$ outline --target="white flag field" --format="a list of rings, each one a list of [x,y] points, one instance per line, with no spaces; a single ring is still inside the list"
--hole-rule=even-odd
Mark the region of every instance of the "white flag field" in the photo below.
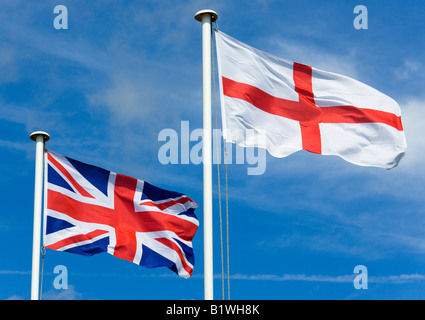
[[[303,64],[287,61],[249,46],[219,31],[215,31],[216,41],[224,141],[247,147],[259,147],[267,149],[272,156],[284,157],[300,150],[326,155],[336,155],[356,165],[381,167],[389,169],[398,165],[406,150],[406,141],[401,120],[400,106],[393,99],[373,88],[354,79],[334,73],[322,71]],[[245,134],[253,129],[256,135]]]

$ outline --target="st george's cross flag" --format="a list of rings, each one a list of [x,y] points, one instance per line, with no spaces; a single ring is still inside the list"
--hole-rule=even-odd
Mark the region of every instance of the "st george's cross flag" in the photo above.
[[[169,268],[185,279],[192,275],[194,264],[192,241],[199,224],[194,212],[198,205],[187,196],[177,192],[161,189],[146,182],[74,160],[47,150],[45,154],[44,244],[45,248],[90,256],[98,253],[107,252],[116,257],[130,261],[142,266],[151,268],[164,266]]]
[[[259,147],[267,149],[272,156],[284,157],[299,150],[325,155],[336,155],[356,165],[381,167],[389,169],[395,167],[406,152],[406,141],[401,120],[401,113],[398,105],[393,99],[363,83],[345,76],[316,69],[306,65],[287,61],[249,46],[219,31],[215,31],[223,124],[223,137],[225,141],[248,147]],[[246,135],[248,130],[252,130],[256,134]]]

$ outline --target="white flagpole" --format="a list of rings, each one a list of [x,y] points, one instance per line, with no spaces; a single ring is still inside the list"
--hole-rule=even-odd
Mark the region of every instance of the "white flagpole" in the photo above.
[[[43,183],[44,153],[45,142],[51,138],[47,132],[37,131],[30,134],[30,139],[36,142],[35,180],[34,203],[33,239],[32,263],[31,284],[31,300],[39,300],[39,278],[41,234],[41,219]]]
[[[213,300],[213,249],[212,216],[212,139],[211,116],[211,29],[211,23],[217,20],[217,13],[211,10],[200,10],[195,15],[195,20],[202,22],[202,55],[203,77],[203,201],[204,211],[203,215],[204,231],[204,300]]]

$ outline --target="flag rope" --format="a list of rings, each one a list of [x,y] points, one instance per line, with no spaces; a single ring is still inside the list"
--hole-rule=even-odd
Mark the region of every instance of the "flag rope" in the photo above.
[[[217,113],[216,98],[216,92],[214,60],[214,44],[213,37],[211,37],[212,64],[213,74],[213,91],[214,109],[215,125],[216,151],[217,149],[216,155],[217,159],[216,163],[217,169],[218,189],[219,207],[219,212],[220,234],[220,243],[221,265],[221,270],[222,292],[222,300],[226,299],[225,298],[224,291],[225,286],[224,285],[224,266],[223,243],[223,238],[222,215],[221,191],[220,170],[219,162],[220,158],[219,150],[218,133]],[[212,29],[211,32],[212,34]]]
[[[41,250],[42,262],[41,267],[40,284],[39,300],[42,300],[42,291],[43,283],[44,265],[46,252],[46,248],[44,245],[39,249]]]
[[[226,196],[225,200],[226,208],[226,234],[227,254],[227,274],[228,294],[228,300],[230,300],[230,265],[229,261],[230,257],[229,248],[229,216],[228,195],[228,184],[227,163],[227,154],[228,156],[226,145],[224,148],[224,153],[225,153],[224,157],[225,165],[225,188]]]
[[[217,161],[217,174],[218,184],[219,206],[220,237],[221,259],[221,268],[222,290],[222,301],[225,297],[224,272],[223,236],[222,209],[221,192],[220,169],[219,165],[220,159],[218,136],[217,110],[216,95],[215,65],[214,46],[213,35],[211,38],[212,64],[213,84],[213,97],[216,135]],[[227,297],[230,301],[230,283],[229,248],[229,226],[228,193],[228,184],[227,161],[227,152],[226,145],[224,145],[224,155],[225,177],[225,190],[226,196],[225,200],[226,208],[226,250],[227,272]],[[218,31],[218,26],[216,22],[214,22],[216,26],[213,31]]]

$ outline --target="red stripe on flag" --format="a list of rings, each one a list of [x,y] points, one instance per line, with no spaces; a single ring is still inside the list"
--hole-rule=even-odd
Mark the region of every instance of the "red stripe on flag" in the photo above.
[[[96,230],[86,234],[82,234],[70,237],[57,242],[51,245],[49,245],[46,247],[54,250],[58,250],[64,247],[72,244],[90,240],[103,234],[108,233],[108,231],[102,230]]]
[[[191,276],[193,272],[193,269],[187,264],[179,246],[177,245],[172,241],[166,238],[156,238],[155,240],[170,248],[175,251],[178,255],[182,263],[183,267],[189,274]]]
[[[304,65],[297,63],[293,63],[293,78],[295,86],[295,90],[299,95],[300,99],[302,98],[309,102],[316,107],[314,99],[314,96],[312,88],[312,67]]]
[[[226,96],[243,100],[249,103],[255,107],[271,114],[298,121],[305,122],[313,121],[320,116],[320,109],[309,103],[301,103],[297,101],[288,100],[275,97],[256,87],[248,84],[237,82],[222,76],[223,94]]]
[[[275,97],[253,86],[222,77],[223,90],[223,94],[229,97],[243,100],[249,103],[255,107],[271,114],[302,122],[314,122],[315,120],[319,123],[382,123],[391,126],[400,131],[403,130],[400,117],[388,112],[371,109],[358,108],[354,106],[342,106],[314,107],[311,103],[299,102]]]
[[[190,198],[186,197],[183,197],[177,200],[172,200],[165,202],[159,203],[155,203],[151,200],[147,200],[142,202],[141,205],[153,207],[156,207],[161,210],[164,210],[176,204],[184,204],[188,202],[192,202],[196,205]]]
[[[133,202],[134,194],[129,196],[115,195],[115,209],[110,209],[97,205],[80,202],[58,192],[52,190],[48,190],[48,198],[47,209],[59,212],[64,212],[72,218],[83,222],[103,224],[122,229],[135,230],[138,232],[148,232],[166,230],[172,230],[184,240],[191,241],[195,234],[198,226],[193,223],[170,214],[156,211],[149,211],[135,212]],[[130,212],[123,211],[122,201],[127,202],[129,206],[133,205],[133,210]]]
[[[320,128],[318,124],[314,123],[312,123],[300,122],[301,133],[302,139],[302,144],[303,150],[305,150],[314,153],[321,154],[321,141]]]
[[[403,131],[403,128],[401,120],[401,116],[396,116],[395,114],[379,110],[369,109],[357,108],[353,106],[336,106],[332,107],[320,107],[323,113],[321,122],[324,123],[382,123],[393,127],[399,131]]]
[[[315,104],[313,91],[312,86],[312,67],[297,63],[293,63],[293,78],[295,86],[295,91],[299,94],[299,103],[307,103],[311,104],[313,108],[320,110]],[[302,146],[304,150],[315,153],[321,154],[321,137],[319,125],[319,119],[315,119],[315,120],[307,122],[300,121],[300,125],[302,141]]]
[[[76,182],[76,181],[62,165],[57,161],[53,157],[49,152],[48,154],[48,160],[63,174],[76,189],[81,195],[86,197],[93,198],[95,198],[91,195]]]

